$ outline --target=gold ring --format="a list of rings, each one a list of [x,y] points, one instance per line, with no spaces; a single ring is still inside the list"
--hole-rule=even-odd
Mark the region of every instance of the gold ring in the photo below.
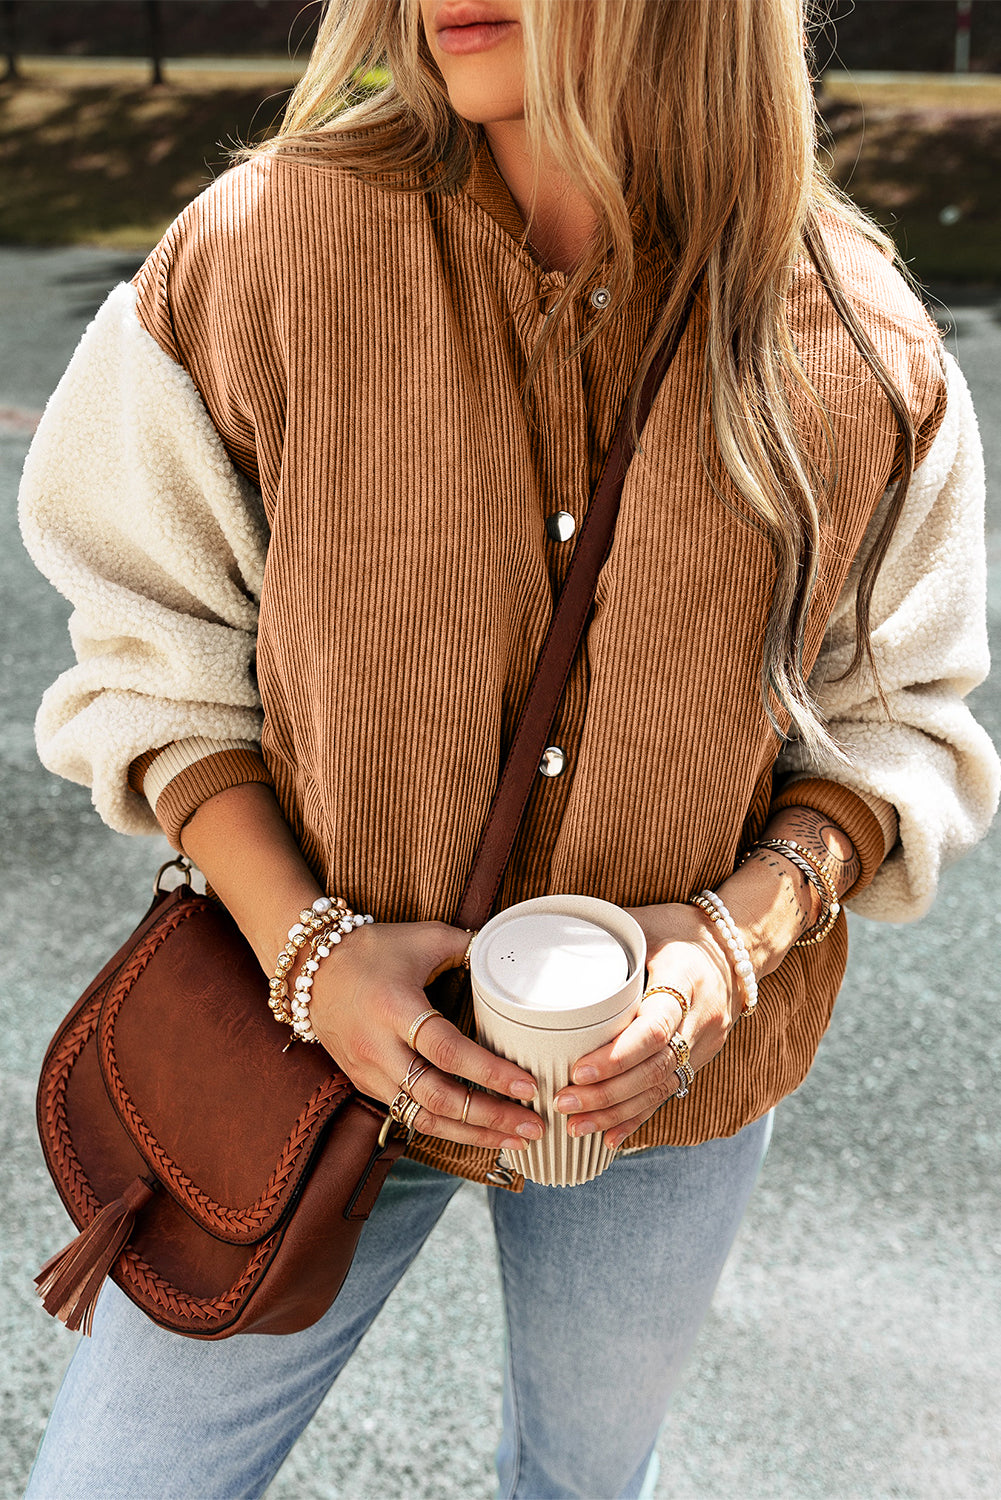
[[[467,1085],[466,1094],[461,1116],[460,1123],[465,1124],[468,1116],[473,1090],[472,1085]]]
[[[412,1136],[414,1129],[414,1123],[422,1107],[418,1101],[411,1098],[408,1104],[401,1113],[401,1122]]]
[[[420,1103],[405,1092],[401,1090],[395,1097],[389,1107],[389,1116],[407,1131],[407,1144],[412,1139],[415,1129],[415,1121],[422,1107]]]
[[[644,993],[642,999],[646,1000],[649,996],[660,993],[667,993],[677,1000],[681,1008],[683,1017],[687,1016],[691,1008],[693,999],[672,986],[659,985],[647,989]]]
[[[471,950],[476,937],[478,934],[478,930],[472,930],[471,935],[462,959],[462,968],[468,971],[470,968],[470,960]]]
[[[409,1105],[414,1102],[404,1090],[400,1090],[389,1104],[389,1113],[391,1118],[398,1123],[403,1124],[403,1113]]]
[[[675,1053],[678,1063],[684,1067],[690,1066],[690,1048],[688,1044],[679,1034],[675,1034],[671,1039],[668,1045]]]
[[[688,1062],[683,1062],[679,1060],[679,1064],[676,1073],[683,1085],[683,1091],[686,1092],[689,1085],[693,1082],[695,1074],[694,1070]]]
[[[425,1022],[435,1016],[441,1015],[440,1011],[432,1007],[422,1012],[414,1021],[409,1028],[407,1036],[407,1045],[416,1051],[416,1038],[419,1030]]]
[[[411,1061],[406,1074],[399,1086],[400,1091],[409,1094],[420,1077],[430,1068],[431,1064],[421,1056],[415,1053]]]

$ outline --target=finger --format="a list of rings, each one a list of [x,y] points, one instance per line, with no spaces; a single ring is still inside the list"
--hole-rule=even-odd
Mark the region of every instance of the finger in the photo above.
[[[422,987],[426,989],[443,973],[464,966],[466,952],[472,935],[468,930],[456,928],[444,923],[429,923],[427,927],[422,956],[426,957],[429,967]]]
[[[607,1132],[605,1136],[605,1145],[612,1150],[618,1149],[650,1116],[644,1115],[639,1115]]]
[[[463,1083],[430,1070],[416,1081],[409,1093],[423,1106],[414,1121],[414,1128],[420,1133],[461,1143],[490,1148],[522,1149],[544,1134],[544,1123],[531,1110],[497,1099]]]
[[[491,1052],[467,1037],[441,1014],[428,1019],[420,1029],[417,1039],[420,1051],[444,1074],[456,1075],[482,1088],[509,1098],[528,1100],[535,1098],[538,1092],[536,1082],[527,1071]]]
[[[681,1024],[682,1017],[680,1004],[668,995],[658,994],[643,1002],[635,1019],[610,1043],[578,1059],[571,1070],[571,1082],[583,1085],[626,1073],[664,1049]]]
[[[588,1111],[570,1116],[567,1122],[567,1133],[576,1138],[619,1127],[632,1118],[647,1119],[679,1090],[680,1080],[673,1073],[670,1083],[648,1089],[638,1095],[634,1094],[620,1103],[603,1110]]]
[[[675,1092],[678,1084],[676,1071],[680,1060],[675,1049],[670,1043],[635,1067],[604,1082],[584,1087],[576,1086],[560,1091],[554,1100],[555,1106],[560,1112],[569,1115],[587,1114],[591,1118],[601,1118],[601,1124],[594,1128],[604,1128],[628,1117],[622,1113],[622,1107],[653,1097],[661,1102]],[[609,1111],[617,1112],[614,1117]]]

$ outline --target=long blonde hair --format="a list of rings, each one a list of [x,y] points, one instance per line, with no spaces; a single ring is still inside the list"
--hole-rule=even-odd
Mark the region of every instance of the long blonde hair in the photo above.
[[[668,289],[660,333],[667,335],[699,281],[708,330],[704,363],[703,407],[726,475],[770,545],[777,571],[763,648],[762,697],[777,729],[776,706],[787,710],[792,731],[812,750],[835,750],[808,691],[802,668],[804,629],[816,581],[821,527],[836,461],[830,424],[797,356],[785,314],[792,267],[806,254],[812,258],[844,323],[890,401],[904,440],[894,501],[862,569],[856,604],[856,644],[850,672],[867,659],[878,685],[868,622],[872,589],[901,507],[913,461],[914,431],[907,407],[842,289],[818,227],[820,211],[834,212],[892,254],[886,235],[832,187],[819,163],[801,0],[523,0],[526,128],[538,165],[546,151],[593,204],[599,226],[571,275],[528,369],[531,381],[560,316],[596,273],[610,289],[609,317],[629,296],[638,256],[662,263]],[[456,115],[425,39],[418,0],[329,0],[308,65],[276,135],[253,151],[321,153],[351,171],[403,191],[454,191],[466,181],[483,131]],[[821,472],[792,416],[793,401],[829,455]],[[386,69],[375,82],[359,88],[359,77],[372,67]]]

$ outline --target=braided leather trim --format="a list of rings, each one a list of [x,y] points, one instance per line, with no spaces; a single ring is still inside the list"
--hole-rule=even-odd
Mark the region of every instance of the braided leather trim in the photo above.
[[[52,1161],[55,1180],[77,1226],[84,1228],[102,1206],[94,1193],[74,1151],[65,1113],[65,1098],[69,1077],[81,1053],[96,1030],[103,994],[98,990],[87,1007],[79,1013],[73,1026],[59,1042],[57,1064],[42,1074],[38,1105],[43,1147]]]
[[[197,908],[186,903],[175,908],[163,923],[150,933],[116,978],[113,992],[108,998],[102,1011],[98,1042],[107,1089],[134,1140],[166,1188],[207,1229],[225,1239],[239,1243],[256,1240],[273,1227],[276,1216],[287,1204],[291,1196],[290,1188],[305,1169],[318,1127],[349,1097],[353,1087],[342,1072],[334,1072],[306,1101],[290,1132],[260,1197],[242,1209],[221,1204],[191,1179],[160,1144],[137,1109],[121,1078],[113,1048],[115,1022],[130,990],[167,937]]]
[[[200,1299],[185,1293],[159,1275],[136,1251],[126,1248],[118,1263],[120,1274],[161,1320],[168,1313],[179,1324],[195,1322],[220,1328],[232,1321],[264,1274],[284,1234],[284,1226],[257,1246],[242,1275],[227,1291],[212,1299]]]
[[[39,1114],[44,1123],[43,1144],[57,1167],[56,1183],[78,1229],[86,1227],[103,1206],[93,1190],[73,1148],[65,1111],[65,1094],[72,1069],[97,1028],[104,991],[98,991],[61,1040],[57,1064],[44,1074],[39,1099]],[[227,1326],[235,1317],[264,1274],[285,1232],[282,1228],[259,1243],[240,1277],[226,1292],[207,1300],[187,1295],[155,1271],[136,1251],[126,1246],[112,1273],[130,1288],[157,1318],[168,1312],[179,1325],[194,1322],[206,1329]]]

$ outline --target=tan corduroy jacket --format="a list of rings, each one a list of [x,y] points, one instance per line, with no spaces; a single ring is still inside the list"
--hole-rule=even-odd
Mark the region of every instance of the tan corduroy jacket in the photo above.
[[[393,194],[329,167],[262,158],[228,172],[181,215],[134,280],[111,295],[54,398],[25,471],[24,533],[39,563],[75,601],[79,666],[53,687],[39,718],[39,740],[47,763],[94,785],[96,801],[116,827],[148,827],[140,787],[172,839],[207,795],[243,780],[269,780],[319,880],[382,920],[448,919],[454,909],[598,468],[657,304],[657,278],[647,266],[625,311],[609,317],[588,289],[526,402],[517,388],[563,276],[534,261],[516,208],[484,147],[467,188],[450,197]],[[960,699],[986,669],[982,623],[956,607],[958,574],[980,555],[976,441],[960,376],[950,397],[936,330],[884,258],[858,235],[830,226],[839,271],[914,414],[920,465],[912,516],[881,585],[889,688],[902,702],[917,680],[942,685],[937,727],[905,725],[927,784],[918,796],[863,677],[835,717],[852,763],[816,767],[771,730],[759,697],[760,649],[774,570],[768,548],[737,505],[722,504],[699,458],[697,400],[705,324],[695,312],[626,480],[615,541],[551,737],[566,755],[562,775],[538,778],[502,889],[502,904],[549,891],[585,891],[628,906],[681,899],[724,878],[777,804],[799,802],[824,810],[853,836],[868,887],[897,833],[880,815],[883,798],[899,812],[901,841],[939,805],[947,826],[917,871],[899,846],[889,860],[887,915],[912,914],[928,903],[939,861],[982,833],[996,796],[996,762]],[[789,318],[806,371],[828,406],[840,463],[807,638],[807,665],[836,663],[850,635],[852,567],[900,455],[890,408],[807,264],[795,272]],[[845,971],[845,919],[822,946],[795,950],[761,986],[761,1004],[679,1102],[670,1102],[636,1133],[629,1145],[686,1144],[738,1130],[799,1084],[810,1065]],[[915,593],[932,584],[945,625],[926,668],[892,646]],[[448,1170],[482,1178],[488,1154],[418,1137],[412,1153]],[[91,404],[88,457],[72,479],[60,445]],[[958,525],[965,560],[947,566],[917,536],[923,525],[952,534]],[[566,358],[570,343],[596,320],[601,334],[579,357]],[[802,778],[777,798],[773,779],[778,768]]]

